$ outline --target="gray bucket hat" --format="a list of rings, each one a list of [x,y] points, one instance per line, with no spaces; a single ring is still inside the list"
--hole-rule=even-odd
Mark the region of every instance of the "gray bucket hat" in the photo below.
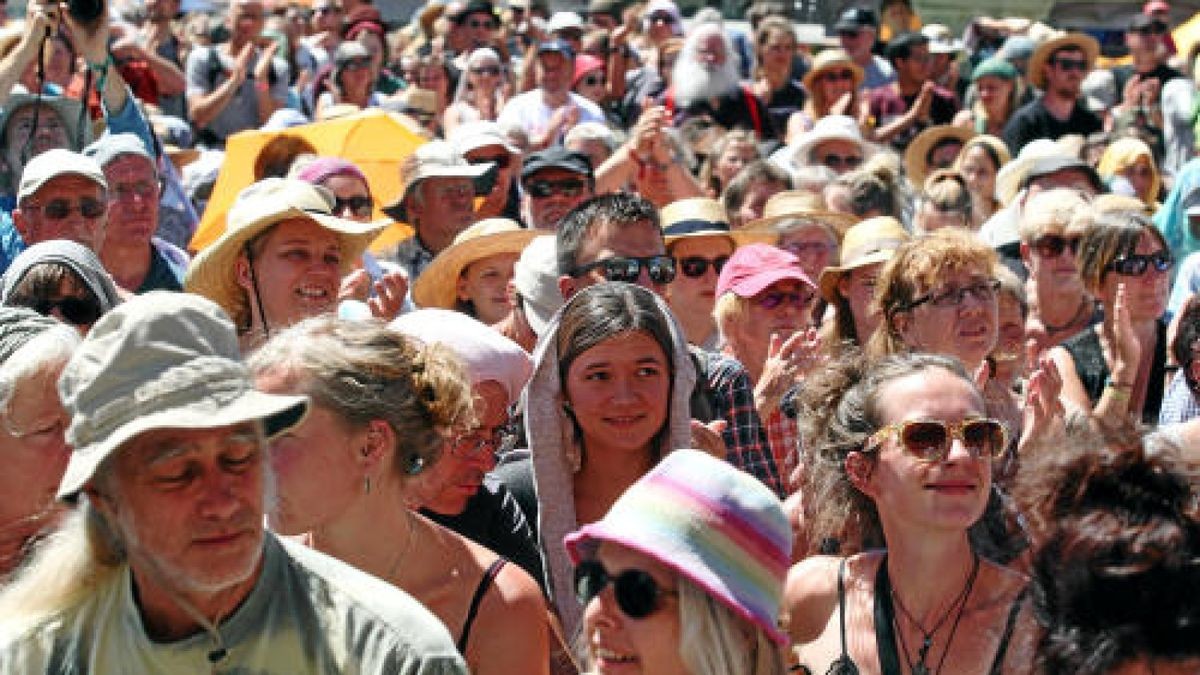
[[[58,384],[59,394],[72,420],[65,437],[73,452],[58,491],[59,499],[72,499],[93,477],[98,467],[124,444],[145,432],[162,429],[210,429],[257,420],[262,421],[268,438],[299,423],[309,406],[305,396],[279,396],[257,392],[241,359],[238,340],[231,320],[216,304],[198,295],[160,291],[138,296],[117,307],[98,321],[65,367]]]

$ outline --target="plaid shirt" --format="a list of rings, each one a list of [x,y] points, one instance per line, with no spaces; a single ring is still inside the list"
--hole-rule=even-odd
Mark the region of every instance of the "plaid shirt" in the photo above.
[[[782,498],[787,496],[775,459],[768,450],[768,437],[754,404],[753,388],[746,370],[738,361],[727,356],[707,351],[707,372],[703,374],[707,380],[717,418],[728,422],[722,436],[728,449],[727,462],[754,476]]]
[[[410,286],[432,261],[435,255],[424,247],[415,234],[400,243],[387,258],[401,267],[407,276]]]
[[[797,464],[799,434],[798,425],[796,419],[785,414],[779,405],[763,420],[766,430],[769,450],[776,467],[782,467],[785,484],[789,479]]]
[[[1163,398],[1159,416],[1159,424],[1164,425],[1182,423],[1200,416],[1200,406],[1189,388],[1184,374],[1181,370],[1170,381]]]

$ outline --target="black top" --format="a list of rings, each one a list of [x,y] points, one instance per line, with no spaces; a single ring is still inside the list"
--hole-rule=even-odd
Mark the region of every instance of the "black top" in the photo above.
[[[155,290],[182,291],[184,287],[156,246],[151,245],[150,265],[144,278],[136,293],[140,294]]]
[[[802,109],[807,99],[807,96],[800,82],[795,80],[788,80],[782,88],[772,91],[770,99],[766,103],[769,118],[773,127],[781,136],[785,134],[790,116],[794,113]]]
[[[1068,134],[1079,134],[1085,137],[1104,128],[1099,117],[1088,111],[1077,100],[1068,119],[1064,121],[1054,117],[1039,98],[1017,110],[1006,123],[1002,136],[1014,158],[1025,145],[1037,139],[1055,140]]]
[[[1061,346],[1070,354],[1073,360],[1076,374],[1088,395],[1090,402],[1094,406],[1100,399],[1110,374],[1099,340],[1099,334],[1090,327],[1063,342]],[[1152,424],[1157,423],[1165,389],[1166,369],[1166,324],[1160,320],[1156,327],[1156,340],[1145,404],[1142,413],[1142,421]]]
[[[673,114],[673,126],[677,127],[692,117],[706,116],[725,129],[743,129],[756,132],[760,140],[774,139],[778,135],[767,112],[766,106],[745,85],[741,85],[730,92],[716,99],[716,107],[707,99],[684,106],[674,99],[674,89],[667,89],[662,98],[662,102]]]

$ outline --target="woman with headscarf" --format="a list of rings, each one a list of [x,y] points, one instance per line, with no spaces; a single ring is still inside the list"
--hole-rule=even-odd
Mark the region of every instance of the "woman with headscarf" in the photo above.
[[[122,301],[115,283],[92,250],[73,241],[65,240],[51,240],[33,245],[18,255],[0,281],[0,304],[12,307],[25,307],[55,318],[77,328],[84,335],[100,317]]]

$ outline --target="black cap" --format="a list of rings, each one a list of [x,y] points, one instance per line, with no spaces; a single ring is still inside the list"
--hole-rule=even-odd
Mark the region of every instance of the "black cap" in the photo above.
[[[1097,192],[1103,192],[1103,184],[1095,169],[1089,164],[1076,157],[1068,155],[1053,155],[1046,157],[1039,158],[1032,163],[1022,187],[1028,187],[1035,179],[1051,175],[1061,171],[1074,170],[1083,172]]]
[[[470,14],[485,13],[495,19],[496,14],[494,6],[490,0],[470,0],[461,12],[450,18],[456,23],[462,23]]]
[[[531,154],[525,158],[521,173],[522,181],[539,171],[552,168],[556,168],[586,176],[590,181],[593,177],[593,168],[588,156],[580,152],[568,150],[562,146],[554,146]]]
[[[834,31],[856,31],[864,27],[878,28],[879,22],[875,12],[871,9],[859,7],[852,7],[845,10],[839,17],[834,27]]]

